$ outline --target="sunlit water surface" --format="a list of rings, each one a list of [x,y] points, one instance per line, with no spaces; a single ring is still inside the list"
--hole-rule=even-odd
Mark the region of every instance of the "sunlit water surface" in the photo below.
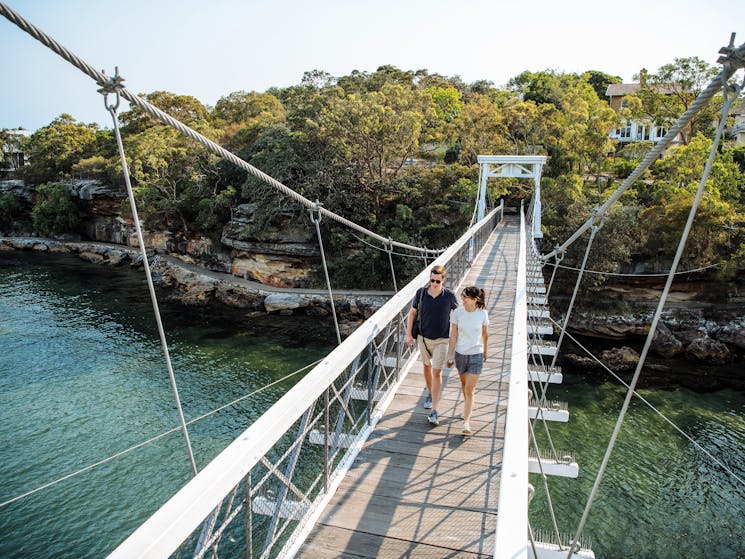
[[[142,271],[91,266],[73,257],[0,253],[0,480],[0,503],[157,436],[179,425]],[[745,488],[638,400],[631,407],[585,530],[599,559],[704,557],[745,558]],[[177,432],[0,509],[0,557],[104,557],[192,476],[183,437]],[[325,326],[294,317],[239,319],[212,310],[184,313],[183,307],[161,303],[173,364],[187,421],[270,383],[323,356],[332,345],[334,333]],[[570,423],[550,425],[555,447],[575,452],[580,465],[580,479],[548,479],[560,531],[574,533],[623,399],[623,389],[608,383],[596,385],[575,378],[572,384],[551,389],[550,397],[570,401]],[[648,390],[641,393],[696,441],[745,479],[745,395],[730,390],[701,395],[685,390]],[[297,381],[300,374],[191,426],[189,431],[197,463],[200,469]],[[534,474],[530,481],[537,487],[530,514],[533,530],[549,531],[552,527],[542,483]]]

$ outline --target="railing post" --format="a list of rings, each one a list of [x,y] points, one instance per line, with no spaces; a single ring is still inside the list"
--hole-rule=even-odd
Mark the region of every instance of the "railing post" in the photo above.
[[[329,488],[329,479],[330,475],[329,468],[329,451],[330,443],[329,439],[330,427],[330,409],[329,388],[326,388],[324,395],[324,493],[328,492]]]
[[[245,478],[245,485],[244,490],[246,511],[245,509],[246,527],[245,531],[246,533],[246,559],[253,559],[252,543],[253,539],[252,534],[252,510],[251,487],[251,472],[250,469]]]

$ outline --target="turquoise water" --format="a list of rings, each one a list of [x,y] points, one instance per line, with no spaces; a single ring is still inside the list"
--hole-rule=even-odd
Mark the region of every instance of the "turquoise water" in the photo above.
[[[745,557],[745,485],[728,474],[636,397],[630,406],[586,524],[583,537],[589,536],[597,558],[679,559],[685,557],[712,557],[734,559]],[[549,398],[568,401],[570,416],[569,424],[550,423],[549,428],[555,448],[574,452],[581,471],[578,479],[549,477],[549,488],[560,530],[574,535],[601,463],[626,393],[621,385],[581,383],[550,389]],[[701,394],[684,389],[665,390],[643,389],[638,392],[683,431],[741,478],[745,480],[745,394],[730,390]],[[532,526],[546,532],[552,529],[544,487],[538,475],[530,475],[537,492],[529,509]],[[541,426],[538,431],[541,448],[549,448]]]
[[[89,265],[73,257],[0,253],[0,503],[176,427],[178,421],[142,272]],[[643,405],[633,403],[585,530],[599,559],[707,557],[745,558],[745,489]],[[176,432],[153,443],[0,509],[0,558],[104,557],[192,476],[182,436]],[[251,318],[214,309],[185,313],[183,308],[165,303],[166,291],[159,295],[172,357],[187,420],[199,416],[322,357],[333,343],[334,333],[317,319],[303,320],[296,317]],[[575,376],[569,385],[553,388],[550,397],[570,401],[570,424],[550,424],[556,447],[575,451],[580,467],[580,479],[549,478],[560,530],[574,533],[624,396],[622,389],[612,384],[595,385]],[[685,390],[647,390],[641,393],[707,449],[745,479],[745,394],[732,391],[698,394]],[[292,379],[189,427],[198,467],[202,467],[296,381]],[[531,505],[532,528],[546,530],[551,526],[540,479],[530,476],[538,492]]]
[[[178,426],[178,418],[142,270],[104,268],[83,263],[75,257],[0,255],[0,503],[103,459]],[[192,476],[183,436],[180,431],[0,509],[0,557],[104,557]],[[200,311],[185,314],[183,307],[160,303],[186,420],[190,420],[299,369],[326,354],[333,339],[333,332],[308,321],[243,319],[237,314]],[[197,465],[202,468],[302,376],[298,375],[188,428]]]

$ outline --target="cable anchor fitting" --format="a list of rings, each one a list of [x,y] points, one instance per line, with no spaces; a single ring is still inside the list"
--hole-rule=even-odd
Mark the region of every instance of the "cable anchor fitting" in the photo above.
[[[735,33],[733,32],[730,38],[730,42],[728,46],[720,48],[719,53],[723,55],[718,58],[717,62],[723,65],[723,67],[735,68],[736,69],[745,67],[745,51],[742,47],[738,48],[735,47]]]
[[[319,225],[321,221],[321,210],[323,205],[320,201],[316,200],[313,207],[308,209],[310,217],[314,224]]]
[[[120,102],[120,93],[124,86],[124,78],[121,77],[118,72],[118,65],[115,68],[115,73],[113,77],[107,77],[105,71],[102,70],[102,74],[107,78],[105,82],[98,84],[102,86],[97,91],[104,96],[104,102],[105,106],[108,111],[115,111],[118,109]],[[116,103],[113,105],[108,105],[108,94],[115,94],[116,98]]]

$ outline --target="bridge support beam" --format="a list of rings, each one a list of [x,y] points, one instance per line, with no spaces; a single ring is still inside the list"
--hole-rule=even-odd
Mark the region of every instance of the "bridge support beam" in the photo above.
[[[537,557],[533,553],[532,547],[529,544],[529,559],[566,559],[568,552],[566,548],[561,548],[556,544],[540,542],[534,542]],[[589,549],[581,549],[574,552],[573,557],[576,557],[580,559],[595,559],[595,555],[593,551]]]
[[[547,160],[547,156],[527,155],[480,155],[476,158],[480,166],[479,197],[477,204],[479,220],[483,218],[485,210],[485,195],[488,178],[522,178],[533,179],[535,185],[532,224],[532,234],[535,239],[539,239],[543,237],[541,229],[541,213],[540,180],[542,169]]]

